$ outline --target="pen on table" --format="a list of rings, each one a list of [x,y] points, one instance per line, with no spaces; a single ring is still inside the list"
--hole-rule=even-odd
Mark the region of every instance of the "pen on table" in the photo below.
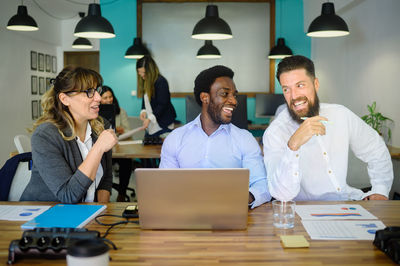
[[[332,121],[320,120],[318,121],[324,124],[333,124],[333,122]],[[309,117],[301,117],[302,120],[305,120]]]

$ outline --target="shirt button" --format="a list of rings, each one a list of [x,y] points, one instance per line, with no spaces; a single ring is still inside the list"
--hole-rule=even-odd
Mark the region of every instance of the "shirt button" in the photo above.
[[[322,154],[326,156],[328,154],[326,152],[322,152],[324,153]]]
[[[342,189],[338,188],[337,187],[337,191],[340,191]]]
[[[296,157],[299,157],[299,154],[296,154]]]
[[[298,174],[298,172],[295,172],[294,175],[297,176]]]
[[[330,170],[327,172],[330,174],[333,172]]]

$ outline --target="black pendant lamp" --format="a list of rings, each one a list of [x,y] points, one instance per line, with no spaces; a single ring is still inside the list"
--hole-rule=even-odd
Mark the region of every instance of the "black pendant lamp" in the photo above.
[[[218,49],[218,48],[213,45],[211,40],[205,40],[205,44],[199,50],[196,57],[199,59],[217,59],[221,58],[221,55]]]
[[[74,32],[74,36],[86,38],[96,38],[101,39],[110,38],[114,38],[115,36],[114,30],[111,24],[108,20],[101,16],[101,10],[100,5],[95,3],[90,3],[88,10],[88,15],[80,20],[77,25]]]
[[[218,40],[229,39],[233,37],[232,32],[228,24],[224,20],[219,17],[218,11],[218,7],[215,5],[207,5],[206,10],[206,14],[205,18],[201,19],[195,26],[192,33],[192,38],[196,39],[209,40]]]
[[[10,30],[21,31],[35,31],[39,29],[37,24],[35,20],[30,16],[28,14],[27,7],[24,5],[19,5],[18,8],[17,14],[10,18],[10,20],[9,20],[6,28]]]
[[[89,49],[93,48],[93,46],[89,40],[85,38],[80,37],[76,39],[75,40],[72,45],[72,48],[79,49]]]
[[[148,55],[149,53],[149,52],[146,47],[142,44],[141,38],[137,37],[138,38],[134,38],[133,45],[128,48],[126,52],[124,57],[130,59],[139,59],[143,57],[144,55]]]
[[[285,41],[284,38],[278,38],[277,43],[277,45],[272,48],[269,54],[268,58],[271,59],[282,59],[286,57],[294,55],[291,49],[285,45]]]
[[[335,14],[335,9],[333,3],[327,2],[329,3],[323,3],[321,15],[312,21],[308,29],[307,36],[314,37],[333,37],[344,36],[349,34],[349,30],[347,25],[345,21],[340,17]]]

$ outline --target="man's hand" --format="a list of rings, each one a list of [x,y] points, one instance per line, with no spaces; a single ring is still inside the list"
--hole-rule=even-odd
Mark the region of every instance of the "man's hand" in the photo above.
[[[374,194],[370,195],[364,198],[363,200],[388,200],[388,198],[387,197],[380,194]]]
[[[98,202],[106,203],[109,202],[110,198],[110,192],[106,190],[100,190],[102,189],[98,190],[97,194],[97,198]]]
[[[323,120],[327,121],[328,119],[324,117],[320,116],[316,116],[308,118],[300,125],[300,126],[291,137],[288,142],[288,146],[291,150],[295,151],[299,149],[302,145],[306,143],[315,135],[325,135],[325,126],[319,121]]]
[[[249,192],[249,195],[248,204],[252,203],[255,199],[251,192]]]

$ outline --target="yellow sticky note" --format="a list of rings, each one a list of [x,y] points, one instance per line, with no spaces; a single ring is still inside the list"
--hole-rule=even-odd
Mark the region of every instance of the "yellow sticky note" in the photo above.
[[[281,236],[280,236],[282,244],[284,248],[296,248],[309,247],[309,243],[305,238],[303,235],[283,235]]]

